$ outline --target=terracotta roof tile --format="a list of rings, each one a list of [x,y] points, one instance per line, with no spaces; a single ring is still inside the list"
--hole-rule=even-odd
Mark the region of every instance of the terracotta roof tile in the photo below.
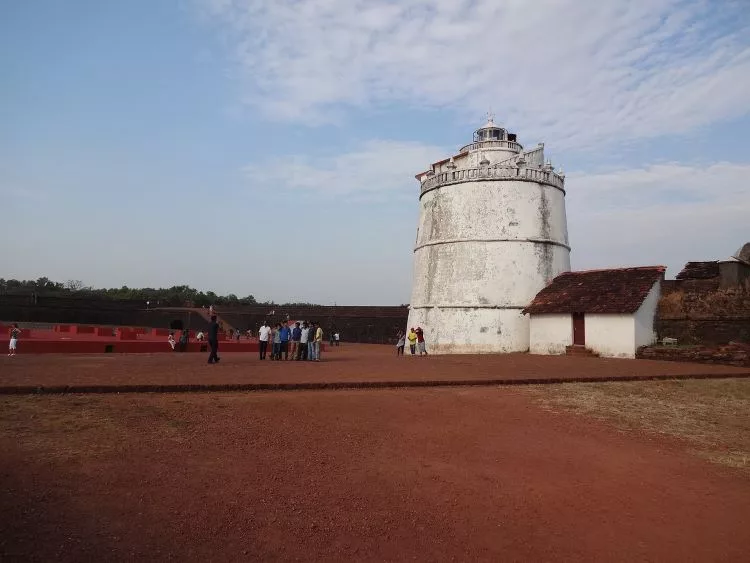
[[[663,279],[666,268],[662,266],[651,266],[629,268],[568,272],[559,275],[546,287],[539,292],[531,303],[523,312],[533,314],[600,313],[611,314],[628,314],[637,311],[656,281]]]

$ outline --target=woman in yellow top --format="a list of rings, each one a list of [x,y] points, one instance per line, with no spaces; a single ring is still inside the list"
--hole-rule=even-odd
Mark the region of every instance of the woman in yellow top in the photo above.
[[[407,336],[409,343],[411,355],[415,355],[417,338],[417,335],[413,327],[412,327],[409,332]]]

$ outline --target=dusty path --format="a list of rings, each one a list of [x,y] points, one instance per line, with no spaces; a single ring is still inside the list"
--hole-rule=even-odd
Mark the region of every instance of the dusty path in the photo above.
[[[625,360],[556,356],[537,356],[525,354],[421,357],[395,357],[395,347],[372,345],[347,345],[326,353],[322,362],[284,362],[260,361],[255,354],[225,353],[220,365],[207,365],[203,354],[177,354],[21,355],[14,358],[0,357],[0,388],[18,386],[90,385],[183,385],[331,383],[427,381],[569,379],[666,376],[705,374],[750,374],[750,370],[736,367],[639,360]]]
[[[250,560],[359,561],[741,561],[750,549],[750,483],[744,475],[692,457],[670,441],[616,432],[609,426],[584,417],[542,410],[523,392],[510,388],[460,388],[452,389],[262,393],[248,394],[0,397],[1,494],[0,559],[11,561],[246,561]]]

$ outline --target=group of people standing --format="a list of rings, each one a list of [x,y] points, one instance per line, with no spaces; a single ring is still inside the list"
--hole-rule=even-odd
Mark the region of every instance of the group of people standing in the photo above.
[[[401,330],[397,333],[397,355],[404,355],[404,350],[407,339],[409,343],[411,355],[415,355],[416,350],[419,349],[419,355],[427,356],[426,346],[423,329],[420,327],[414,328],[412,327],[406,336]]]
[[[265,322],[260,328],[258,332],[260,360],[265,360],[270,342],[271,346],[270,360],[282,360],[282,354],[284,360],[299,360],[320,361],[321,357],[321,347],[323,340],[323,330],[319,323],[303,321],[298,321],[291,327],[287,324],[278,323],[272,327]]]
[[[258,331],[259,353],[260,360],[265,360],[271,347],[270,360],[321,361],[321,350],[324,334],[320,323],[309,321],[295,322],[292,327],[285,323],[277,323],[271,327],[265,320]],[[212,314],[206,339],[210,350],[208,364],[218,363],[220,359],[218,355],[218,344],[220,329],[216,316]],[[340,335],[336,332],[332,340],[338,345]],[[174,347],[173,340],[169,343]]]

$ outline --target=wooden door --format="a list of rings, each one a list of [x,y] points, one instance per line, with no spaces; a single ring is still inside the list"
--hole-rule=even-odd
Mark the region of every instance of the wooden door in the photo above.
[[[585,346],[585,318],[583,313],[573,313],[573,345]]]

